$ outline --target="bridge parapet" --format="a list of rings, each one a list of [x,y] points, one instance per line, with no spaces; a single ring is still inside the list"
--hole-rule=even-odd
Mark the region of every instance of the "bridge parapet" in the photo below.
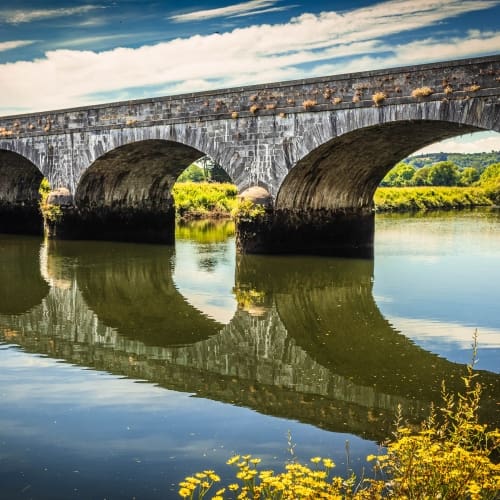
[[[500,56],[480,58],[371,71],[226,89],[147,99],[126,101],[60,110],[17,115],[0,118],[0,138],[15,138],[73,132],[106,130],[110,128],[120,128],[210,121],[230,118],[235,120],[253,118],[257,116],[277,116],[302,112],[335,110],[437,100],[464,100],[474,97],[496,97],[500,95],[500,70],[498,66]]]

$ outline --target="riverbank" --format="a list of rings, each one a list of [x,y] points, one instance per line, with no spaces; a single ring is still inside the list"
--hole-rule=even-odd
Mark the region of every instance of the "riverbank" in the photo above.
[[[179,182],[174,185],[172,192],[175,201],[176,213],[179,219],[184,220],[188,220],[204,218],[230,218],[232,211],[236,208],[238,201],[237,197],[238,191],[235,185],[228,183],[202,182]]]
[[[487,195],[484,189],[479,187],[449,187],[423,186],[419,187],[382,187],[378,188],[374,195],[375,209],[378,212],[389,212],[393,211],[400,212],[459,209],[472,208],[484,206],[492,206],[493,202]]]
[[[482,187],[444,187],[423,186],[419,187],[379,187],[374,195],[375,208],[376,212],[405,212],[472,208],[486,206],[492,206],[493,202]],[[173,192],[178,217],[182,220],[188,220],[206,218],[218,219],[231,218],[238,204],[237,187],[229,183],[191,182],[176,183]]]

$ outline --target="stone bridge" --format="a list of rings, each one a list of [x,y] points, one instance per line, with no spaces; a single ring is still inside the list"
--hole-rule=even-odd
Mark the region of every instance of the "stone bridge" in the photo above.
[[[173,242],[174,204],[170,191],[177,177],[190,163],[207,154],[224,168],[243,195],[248,188],[261,187],[266,212],[256,217],[240,219],[238,226],[238,247],[243,252],[279,252],[371,255],[374,225],[372,196],[381,179],[396,162],[426,145],[461,134],[483,130],[500,131],[500,55],[488,57],[213,91],[0,118],[0,232],[40,230],[37,189],[44,175],[53,188],[65,188],[51,198],[63,206],[63,217],[53,229],[58,237]]]

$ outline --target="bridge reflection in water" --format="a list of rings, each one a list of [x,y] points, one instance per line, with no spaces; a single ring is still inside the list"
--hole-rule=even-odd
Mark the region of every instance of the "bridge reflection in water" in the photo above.
[[[252,408],[262,413],[299,420],[332,431],[350,432],[367,438],[381,440],[388,436],[397,408],[401,404],[407,417],[416,421],[423,417],[430,401],[438,400],[441,380],[446,378],[449,389],[460,389],[464,368],[423,350],[393,328],[380,312],[372,296],[373,262],[367,260],[241,256],[237,257],[234,290],[237,311],[227,325],[217,321],[193,306],[174,281],[175,251],[170,247],[95,242],[51,241],[41,246],[39,240],[1,237],[0,282],[9,285],[0,289],[0,339],[19,345],[28,352],[41,353],[79,365],[148,381],[169,389],[190,392],[202,397]],[[500,420],[495,404],[500,398],[499,375],[481,371],[480,377],[485,389],[483,418],[497,425]],[[183,258],[178,265],[190,266]]]

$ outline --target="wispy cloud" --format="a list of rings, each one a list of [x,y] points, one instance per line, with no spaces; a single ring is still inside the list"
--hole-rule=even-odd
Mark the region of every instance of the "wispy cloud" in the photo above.
[[[31,40],[17,40],[15,41],[0,42],[0,52],[6,51],[33,44],[35,42]]]
[[[220,8],[201,10],[172,16],[168,19],[178,22],[198,21],[221,17],[229,17],[246,14],[257,13],[263,9],[268,12],[270,8],[277,9],[273,7],[277,3],[277,0],[252,0],[246,2],[235,4]],[[283,10],[288,7],[278,7],[279,10]]]
[[[493,132],[484,133],[482,137],[478,139],[476,138],[469,140],[465,140],[461,138],[455,138],[440,142],[426,147],[414,153],[414,155],[446,152],[451,151],[458,153],[477,153],[495,151],[500,151],[500,134]]]
[[[64,17],[82,14],[98,9],[104,8],[104,6],[96,5],[87,5],[83,6],[70,8],[44,9],[20,10],[0,10],[0,22],[11,24],[16,24],[27,23],[46,19]]]
[[[500,45],[500,32],[472,31],[453,38],[429,38],[396,45],[384,42],[387,35],[409,32],[443,22],[455,16],[498,5],[498,0],[420,0],[393,0],[379,3],[375,7],[356,9],[341,13],[304,14],[285,23],[272,25],[255,25],[219,34],[199,35],[136,48],[121,48],[100,52],[69,50],[48,51],[44,58],[0,65],[0,111],[4,111],[15,103],[38,110],[88,104],[92,104],[96,95],[106,95],[106,100],[113,100],[126,94],[128,98],[143,97],[154,86],[153,96],[256,83],[324,75],[474,56],[497,52]]]
[[[228,16],[232,18],[245,17],[246,17],[254,15],[258,15],[266,13],[274,12],[278,12],[288,10],[292,8],[297,7],[297,5],[286,5],[288,6],[276,7],[268,8],[266,9],[256,10],[248,12],[244,12]]]

